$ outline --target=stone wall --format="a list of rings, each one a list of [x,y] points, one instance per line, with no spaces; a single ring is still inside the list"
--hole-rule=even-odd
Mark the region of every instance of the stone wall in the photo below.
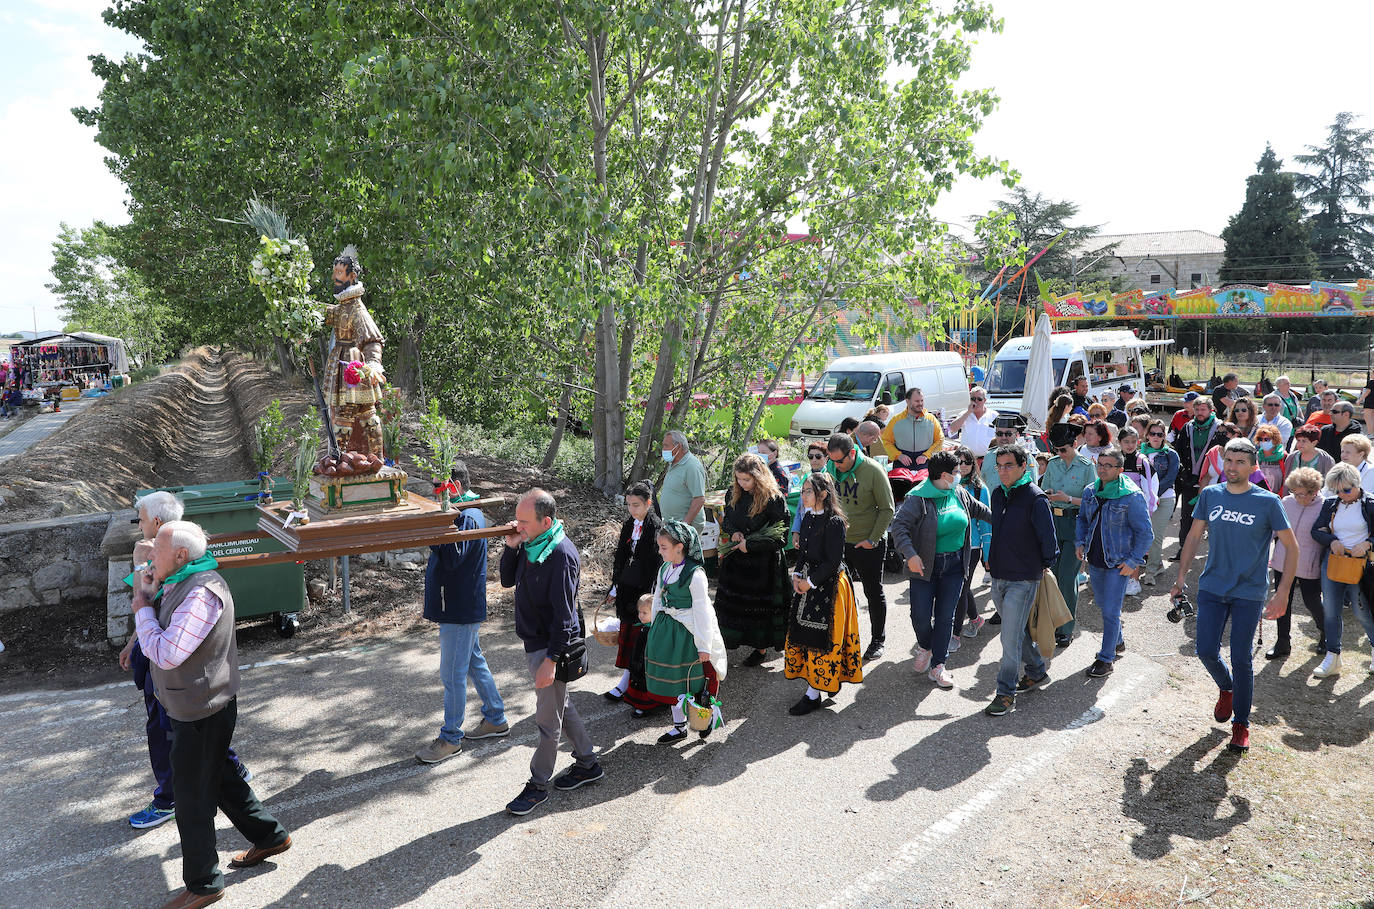
[[[108,562],[101,545],[112,519],[110,512],[62,517],[0,526],[0,614],[35,607],[63,607],[103,600],[106,596]]]

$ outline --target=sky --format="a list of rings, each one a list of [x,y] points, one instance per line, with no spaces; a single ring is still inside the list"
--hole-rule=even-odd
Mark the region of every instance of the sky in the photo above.
[[[1080,205],[1080,223],[1100,225],[1105,233],[1196,229],[1218,234],[1244,201],[1245,183],[1268,141],[1289,168],[1294,154],[1322,141],[1335,114],[1347,110],[1362,116],[1361,126],[1374,127],[1374,104],[1362,42],[1374,31],[1374,5],[1346,0],[1307,0],[1299,4],[1251,0],[1155,0],[1149,4],[1072,0],[1001,0],[993,5],[1006,22],[1003,34],[980,37],[966,85],[995,88],[1002,100],[976,139],[979,151],[1011,161],[1027,190]],[[47,289],[52,245],[62,222],[83,227],[98,219],[118,223],[126,219],[122,188],[105,166],[94,132],[77,124],[69,109],[96,103],[100,85],[85,59],[93,52],[116,56],[139,49],[131,38],[105,26],[100,16],[108,0],[5,0],[0,9],[7,54],[0,56],[0,229],[0,264],[9,291],[0,298],[0,331],[61,328],[57,301]],[[1007,192],[995,181],[959,183],[937,206],[936,216],[961,226]]]

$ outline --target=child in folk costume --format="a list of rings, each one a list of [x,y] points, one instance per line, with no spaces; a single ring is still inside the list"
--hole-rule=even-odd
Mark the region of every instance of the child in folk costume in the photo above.
[[[846,520],[837,503],[834,479],[826,473],[812,473],[802,485],[801,502],[804,511],[797,562],[792,578],[794,593],[785,650],[785,677],[806,679],[808,686],[802,698],[788,710],[793,715],[804,715],[821,707],[821,693],[837,694],[842,682],[862,682],[862,650],[859,637],[856,604],[851,584],[843,563]]]
[[[639,598],[637,605],[637,622],[634,626],[633,643],[626,659],[626,676],[621,682],[626,686],[622,701],[632,707],[635,717],[642,717],[653,710],[677,703],[677,698],[656,696],[648,691],[646,679],[646,656],[649,631],[654,619],[654,594],[646,593]]]
[[[626,695],[631,683],[631,659],[642,631],[637,624],[637,608],[640,597],[652,591],[662,560],[658,550],[657,537],[662,521],[653,509],[653,491],[648,483],[640,482],[633,485],[625,492],[625,503],[629,516],[622,526],[612,568],[612,586],[607,596],[608,602],[613,603],[620,623],[618,647],[615,665],[624,671],[618,683],[603,695],[609,700],[620,700]],[[637,710],[648,709],[643,703],[632,703]]]
[[[716,694],[727,670],[725,645],[708,593],[699,534],[691,525],[678,521],[667,521],[658,533],[658,545],[664,563],[659,572],[653,596],[654,621],[648,633],[645,674],[648,692],[660,698],[675,699],[672,711],[673,727],[657,740],[662,744],[679,742],[687,737],[686,717],[680,698],[697,696],[703,689],[710,695]],[[700,733],[704,739],[710,732],[709,728]]]

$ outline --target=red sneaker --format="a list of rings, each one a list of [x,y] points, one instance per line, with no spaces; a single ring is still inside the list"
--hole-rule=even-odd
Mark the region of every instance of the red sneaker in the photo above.
[[[1233,731],[1231,740],[1226,747],[1231,751],[1243,753],[1248,750],[1250,742],[1250,734],[1248,725],[1237,723],[1232,724]]]
[[[1214,708],[1214,716],[1217,722],[1224,723],[1232,717],[1233,713],[1233,692],[1230,690],[1221,690],[1218,699]]]

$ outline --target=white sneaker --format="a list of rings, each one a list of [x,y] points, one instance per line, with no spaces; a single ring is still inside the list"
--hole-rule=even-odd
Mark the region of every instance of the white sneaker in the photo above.
[[[928,671],[928,678],[940,688],[948,690],[954,687],[952,678],[947,671],[944,664],[939,664]]]
[[[954,634],[951,638],[949,645],[947,649],[947,653],[954,653],[960,649],[961,643],[958,636]]]
[[[1341,671],[1341,657],[1339,653],[1334,653],[1328,652],[1320,666],[1312,672],[1313,678],[1322,679],[1339,675]]]
[[[1125,590],[1125,594],[1131,596],[1137,595],[1141,593],[1142,587],[1141,582],[1136,579],[1132,578],[1128,580]]]
[[[932,655],[932,650],[922,649],[918,647],[918,651],[914,659],[913,668],[916,673],[924,672],[929,668]]]

